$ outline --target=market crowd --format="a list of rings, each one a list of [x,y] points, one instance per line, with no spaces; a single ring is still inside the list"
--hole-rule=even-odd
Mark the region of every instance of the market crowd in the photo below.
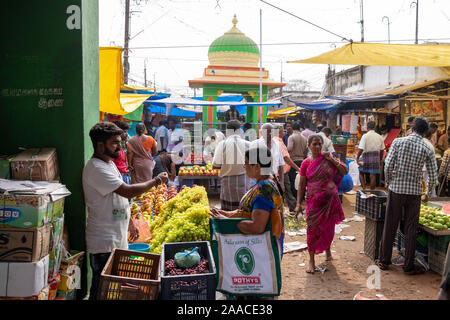
[[[249,124],[243,124],[235,117],[226,123],[226,133],[214,130],[208,134],[204,142],[203,156],[210,155],[213,167],[219,169],[221,209],[212,208],[210,214],[214,218],[228,218],[232,217],[249,218],[238,223],[237,228],[244,234],[258,234],[263,232],[270,220],[271,231],[278,241],[280,258],[282,258],[284,235],[284,216],[290,215],[307,221],[307,243],[310,259],[306,272],[313,274],[316,270],[315,255],[325,252],[327,261],[333,259],[330,248],[334,237],[335,225],[343,221],[342,194],[349,190],[342,187],[345,179],[350,180],[348,164],[334,148],[331,138],[333,131],[323,123],[318,126],[306,121],[282,124],[266,123],[259,128],[259,139]],[[138,232],[130,220],[129,199],[143,193],[160,183],[175,183],[179,168],[189,156],[189,143],[185,140],[187,127],[182,128],[175,120],[161,120],[157,128],[148,129],[142,122],[135,126],[136,135],[130,138],[127,133],[129,126],[126,122],[104,122],[96,124],[89,133],[94,147],[94,155],[87,163],[83,172],[83,185],[88,212],[86,239],[93,275],[90,299],[95,299],[101,272],[114,248],[128,249],[128,231],[131,238],[137,238]],[[386,217],[377,265],[383,270],[389,269],[395,234],[401,218],[401,212],[404,212],[406,247],[404,272],[409,275],[422,273],[421,269],[414,264],[414,257],[421,199],[424,192],[422,185],[425,171],[428,184],[427,193],[430,197],[438,185],[438,174],[434,145],[448,157],[449,131],[437,140],[433,126],[424,118],[412,119],[410,128],[405,137],[395,139],[387,152],[385,147],[386,129],[381,127],[381,135],[375,131],[375,122],[367,123],[368,132],[362,137],[358,147],[357,161],[364,188],[367,174],[370,178],[370,188],[375,189],[375,175],[383,173],[388,190]],[[449,279],[441,285],[443,289],[449,289]]]

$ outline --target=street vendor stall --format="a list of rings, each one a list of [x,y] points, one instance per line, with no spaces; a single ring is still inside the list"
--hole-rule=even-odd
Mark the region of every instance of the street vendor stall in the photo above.
[[[445,264],[445,260],[450,240],[450,198],[431,198],[429,202],[421,205],[420,219],[419,217],[420,228],[428,234],[428,263],[431,270],[443,275]]]
[[[114,249],[101,275],[98,300],[214,300],[216,291],[216,269],[210,246],[209,213],[209,201],[205,188],[197,186],[191,188],[183,186],[178,190],[176,186],[168,187],[162,184],[137,197],[133,198],[131,203],[132,217],[140,232],[140,238],[134,241],[129,241],[129,250]]]
[[[218,175],[219,171],[218,169],[213,169],[211,162],[201,166],[197,165],[189,166],[184,166],[180,168],[178,178],[181,186],[184,180],[191,180],[196,182],[199,184],[204,186],[208,194],[212,195],[216,195],[220,194],[220,179]]]

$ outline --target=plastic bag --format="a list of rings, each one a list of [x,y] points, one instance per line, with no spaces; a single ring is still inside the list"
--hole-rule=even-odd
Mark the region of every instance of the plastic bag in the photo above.
[[[341,194],[351,191],[353,189],[354,185],[352,178],[348,173],[346,176],[345,174],[341,183],[338,188],[338,192]]]
[[[196,247],[191,250],[192,251],[186,250],[183,252],[179,252],[175,254],[174,260],[176,265],[180,267],[186,268],[190,268],[194,266],[199,264],[201,259],[199,253],[197,252],[198,248],[199,247]]]
[[[134,223],[139,232],[139,237],[134,241],[130,241],[130,243],[148,243],[150,242],[152,237],[147,220],[140,213],[131,217],[132,220],[131,223]],[[128,231],[128,239],[130,239],[130,234]]]

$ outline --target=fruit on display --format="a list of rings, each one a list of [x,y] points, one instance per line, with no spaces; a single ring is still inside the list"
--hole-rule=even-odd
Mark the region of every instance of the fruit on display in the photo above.
[[[161,208],[163,205],[167,200],[167,185],[165,184],[159,184],[157,188],[156,193],[154,207],[154,213],[156,216],[160,214]]]
[[[218,169],[213,169],[213,165],[209,163],[204,166],[200,166],[198,165],[181,167],[179,171],[179,175],[183,175],[181,176],[188,175],[198,176],[211,175],[216,175],[220,174]]]
[[[203,163],[204,159],[203,160],[203,155],[200,153],[190,153],[187,157],[187,161],[184,162],[191,164],[202,163]],[[190,163],[189,161],[190,159]]]
[[[450,229],[450,215],[445,214],[441,209],[429,206],[423,205],[422,203],[420,212],[419,223],[435,230],[446,230]]]
[[[154,217],[153,221],[150,224],[150,230],[152,234],[151,248],[150,251],[160,255],[163,243],[198,241],[206,241],[210,239],[209,224],[209,202],[205,188],[201,186],[195,186],[191,188],[186,187],[174,197],[163,204],[159,215]]]
[[[167,200],[169,200],[176,196],[177,194],[177,187],[175,186],[171,186],[168,190]]]
[[[169,199],[169,196],[174,197],[177,193],[177,189],[173,185],[169,190],[166,184],[161,184],[156,187],[152,187],[149,191],[142,194],[134,198],[131,207],[132,214],[136,214],[140,212],[149,223],[152,219],[152,214],[157,215],[160,213],[162,205]]]

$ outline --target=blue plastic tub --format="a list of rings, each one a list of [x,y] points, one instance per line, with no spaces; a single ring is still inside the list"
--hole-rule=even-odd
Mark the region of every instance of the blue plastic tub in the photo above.
[[[145,243],[132,243],[134,244],[129,244],[128,249],[132,251],[147,252],[151,251],[150,250],[150,245]]]

